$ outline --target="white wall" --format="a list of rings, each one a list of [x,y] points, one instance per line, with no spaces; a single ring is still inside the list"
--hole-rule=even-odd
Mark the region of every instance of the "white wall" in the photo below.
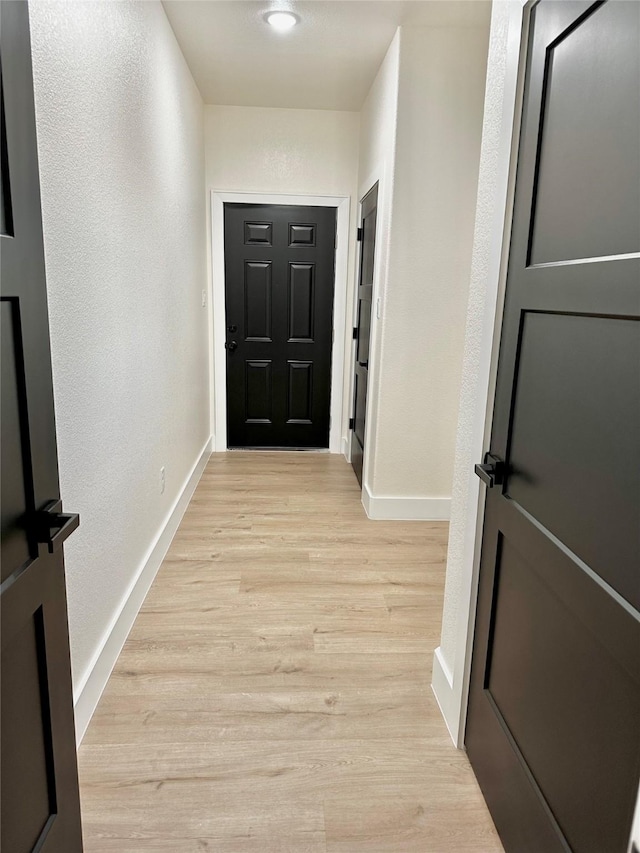
[[[206,176],[208,186],[219,190],[320,195],[350,195],[354,192],[357,172],[357,141],[359,118],[358,113],[337,111],[218,106],[205,106]]]
[[[373,320],[377,369],[370,377],[372,401],[368,409],[365,502],[372,516],[447,518],[451,484],[480,148],[488,28],[425,28],[401,27],[394,40],[362,113],[360,181],[384,161],[384,190],[378,238],[382,243],[378,264],[377,294],[381,299],[381,321]]]
[[[486,29],[401,28],[396,164],[393,194],[393,226],[390,253],[389,283],[384,304],[376,452],[371,484],[374,494],[440,497],[450,496],[478,173],[488,34]]]
[[[480,461],[489,435],[506,262],[504,237],[510,230],[510,199],[513,187],[512,172],[518,133],[515,123],[524,0],[494,0],[492,12],[478,191],[459,408],[441,644],[434,655],[433,688],[454,741],[458,746],[463,746],[471,651],[475,613],[481,520],[484,506],[478,480],[473,471],[474,463]]]
[[[395,152],[400,44],[400,31],[398,29],[389,47],[361,110],[359,148],[359,160],[358,189],[364,189],[363,185],[370,176],[377,178],[382,166],[388,164],[390,171],[388,178],[388,185],[392,185],[393,170],[395,163]]]
[[[99,659],[130,592],[209,437],[207,313],[200,304],[206,281],[203,105],[160,3],[34,3],[30,6],[43,213],[61,485],[64,507],[81,515],[81,526],[65,546],[74,692],[78,699],[97,662],[108,671],[114,660]],[[160,495],[159,471],[166,466],[166,491]]]
[[[206,190],[324,196],[343,196],[351,199],[351,222],[348,266],[350,271],[347,283],[347,307],[345,346],[350,345],[351,314],[355,245],[359,115],[353,112],[337,111],[242,107],[209,105],[205,107]],[[349,415],[349,400],[345,392],[342,416],[343,435],[346,435]],[[224,287],[224,281],[212,281],[213,288]],[[349,365],[345,370],[345,384],[349,377]]]

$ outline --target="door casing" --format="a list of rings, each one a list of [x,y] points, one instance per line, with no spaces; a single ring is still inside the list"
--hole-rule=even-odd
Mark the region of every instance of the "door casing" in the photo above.
[[[337,207],[337,243],[335,255],[335,279],[331,376],[330,425],[329,452],[341,453],[344,424],[344,372],[349,244],[350,197],[344,197],[211,191],[211,266],[212,270],[209,299],[209,326],[213,333],[211,350],[212,366],[210,377],[211,419],[214,437],[214,451],[223,452],[228,449],[227,432],[226,354],[224,346],[226,339],[224,226],[224,203],[232,203]]]
[[[362,201],[375,185],[378,184],[378,209],[374,258],[374,275],[373,279],[368,391],[365,408],[365,429],[363,455],[362,502],[366,512],[369,516],[369,499],[371,495],[369,462],[371,457],[372,430],[371,426],[377,416],[378,384],[379,371],[378,344],[379,321],[382,315],[383,305],[383,282],[386,277],[386,260],[383,250],[383,235],[387,229],[389,202],[386,195],[387,189],[387,161],[381,161],[358,187],[357,224],[358,228],[362,220]],[[348,381],[345,391],[349,418],[353,417],[354,372],[356,353],[356,341],[350,338],[350,349]],[[357,284],[360,271],[361,254],[359,248],[355,252],[354,284],[351,309],[352,327],[357,323],[358,288]],[[347,430],[347,436],[343,440],[343,455],[351,463],[351,433]]]
[[[476,254],[481,254],[487,266],[482,318],[477,318],[477,325],[482,328],[478,357],[477,393],[474,399],[473,411],[466,414],[473,422],[473,435],[465,437],[465,446],[457,448],[456,467],[464,460],[465,490],[464,510],[459,515],[452,506],[450,537],[457,535],[462,539],[462,551],[454,567],[450,550],[447,561],[447,574],[455,570],[459,575],[460,588],[456,616],[455,669],[451,672],[438,647],[434,652],[432,687],[453,741],[458,748],[463,749],[469,692],[472,651],[478,591],[480,557],[486,495],[473,471],[474,463],[480,461],[490,439],[506,283],[520,126],[524,89],[524,80],[530,11],[536,0],[510,0],[499,5],[508,10],[505,68],[499,158],[492,189],[494,206],[490,233],[484,245],[474,246],[473,274]]]

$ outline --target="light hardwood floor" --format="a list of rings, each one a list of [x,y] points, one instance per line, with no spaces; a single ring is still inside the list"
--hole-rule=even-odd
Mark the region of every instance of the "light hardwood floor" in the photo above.
[[[79,760],[86,853],[189,853],[199,851],[226,853],[497,853],[502,849],[466,757],[453,748],[429,686],[432,651],[439,641],[447,530],[445,523],[368,521],[362,508],[356,477],[342,458],[327,454],[237,452],[213,456],[120,657],[82,745]]]

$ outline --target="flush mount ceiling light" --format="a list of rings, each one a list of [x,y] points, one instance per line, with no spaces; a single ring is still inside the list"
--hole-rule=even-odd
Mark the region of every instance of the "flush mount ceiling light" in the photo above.
[[[282,32],[292,29],[298,22],[298,17],[292,13],[288,12],[275,11],[266,13],[264,17],[265,21],[276,30]]]

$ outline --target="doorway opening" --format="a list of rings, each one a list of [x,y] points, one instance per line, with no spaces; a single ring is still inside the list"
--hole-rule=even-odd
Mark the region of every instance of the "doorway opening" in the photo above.
[[[212,267],[213,381],[212,396],[215,451],[239,447],[328,449],[333,453],[341,451],[346,300],[349,233],[349,198],[278,195],[212,192]]]

